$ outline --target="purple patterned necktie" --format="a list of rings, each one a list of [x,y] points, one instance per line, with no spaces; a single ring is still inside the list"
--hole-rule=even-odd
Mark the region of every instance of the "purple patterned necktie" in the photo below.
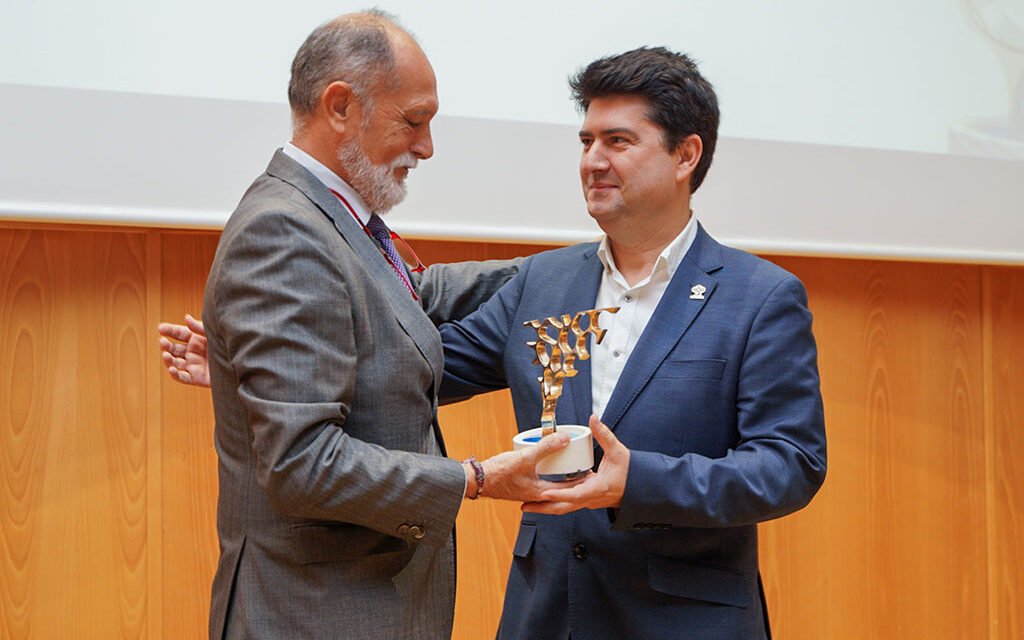
[[[380,217],[374,213],[371,216],[366,226],[377,241],[390,261],[393,268],[396,274],[402,281],[404,285],[412,291],[412,287],[405,272],[404,262],[398,253],[391,236],[391,231]]]

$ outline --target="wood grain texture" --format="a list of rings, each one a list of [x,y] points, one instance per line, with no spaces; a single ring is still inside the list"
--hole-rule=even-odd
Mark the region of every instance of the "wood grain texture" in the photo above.
[[[79,402],[74,436],[88,441],[88,450],[74,451],[74,460],[90,466],[91,461],[105,458],[104,475],[93,475],[98,469],[89,468],[89,476],[107,495],[106,521],[96,520],[94,543],[99,549],[111,544],[113,557],[103,559],[105,564],[82,572],[80,587],[88,600],[105,601],[104,591],[94,589],[97,575],[114,581],[117,595],[120,637],[139,637],[144,633],[147,595],[146,554],[146,450],[145,361],[146,311],[146,286],[145,235],[100,233],[85,237],[66,235],[68,255],[82,254],[93,259],[75,260],[70,271],[72,290],[76,291],[79,358],[75,395]],[[107,360],[112,366],[107,376],[97,375],[97,365]],[[95,629],[112,635],[110,627],[100,626]],[[87,605],[81,609],[88,616],[95,608]],[[90,268],[84,274],[79,271],[85,264]],[[87,513],[97,503],[86,504]]]
[[[146,274],[142,234],[54,232],[3,230],[2,312],[4,373],[3,426],[3,469],[4,611],[2,627],[12,637],[137,637],[144,635],[147,603],[147,568],[146,421],[143,346]]]
[[[43,234],[24,230],[0,230],[0,367],[3,377],[0,389],[0,461],[2,476],[0,491],[0,627],[1,637],[29,637],[38,616],[40,598],[49,576],[43,575],[43,554],[39,543],[42,530],[47,523],[41,508],[47,449],[54,421],[52,414],[54,401],[50,374],[56,367],[53,319],[51,312],[54,276],[43,255]]]
[[[211,587],[219,552],[216,533],[217,460],[213,442],[214,419],[210,394],[204,389],[184,386],[171,380],[158,361],[148,364],[160,370],[162,442],[163,511],[163,575],[164,609],[163,638],[197,638],[206,636]],[[203,290],[218,238],[216,234],[164,232],[162,236],[160,279],[161,292],[160,319],[183,324],[186,311],[201,318]],[[150,327],[150,336],[155,344],[158,339],[155,320]]]
[[[784,640],[866,638],[1024,638],[1024,468],[1018,453],[1024,449],[1024,268],[805,258],[771,258],[800,276],[807,285],[818,339],[829,441],[829,474],[823,490],[806,510],[762,526],[762,565],[776,637]],[[205,278],[216,244],[216,233],[0,224],[0,638],[205,637],[210,583],[218,554],[215,533],[216,459],[212,444],[213,417],[208,392],[171,383],[156,360],[156,321],[199,311]],[[465,504],[458,518],[459,568],[455,638],[466,640],[494,635],[519,517],[518,506],[483,500]],[[441,424],[452,457],[487,456],[507,448],[515,424],[508,393],[500,392],[441,409]],[[501,258],[544,250],[544,246],[411,240],[424,261]]]
[[[781,638],[844,638],[881,637],[980,638],[987,633],[987,600],[985,520],[985,478],[980,267],[789,258],[776,260],[802,278],[809,290],[819,350],[829,443],[829,472],[824,488],[807,510],[762,527],[763,570],[775,629]]]
[[[1020,459],[1024,448],[1024,323],[1024,269],[986,267],[985,272],[985,316],[987,332],[986,352],[988,363],[990,393],[987,405],[988,460],[989,514],[988,521],[990,548],[990,639],[995,640],[1024,639],[1024,537],[1024,462]]]
[[[163,635],[164,592],[162,578],[164,574],[163,565],[163,501],[162,468],[163,457],[162,436],[160,370],[150,364],[160,359],[159,346],[151,340],[146,339],[144,357],[147,365],[144,369],[146,422],[147,512],[147,599],[146,637],[159,638]],[[160,300],[162,291],[157,277],[160,272],[161,247],[161,231],[153,229],[145,231],[146,249],[146,326],[151,328],[160,316]]]

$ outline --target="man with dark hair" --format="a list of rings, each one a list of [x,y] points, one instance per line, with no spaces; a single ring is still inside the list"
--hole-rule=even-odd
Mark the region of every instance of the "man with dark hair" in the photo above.
[[[301,46],[293,64],[289,90],[294,136],[250,187],[225,226],[207,282],[203,306],[219,465],[218,532],[221,554],[213,584],[209,634],[211,638],[445,638],[451,634],[454,605],[453,526],[463,499],[480,496],[485,476],[488,497],[536,501],[551,483],[539,482],[534,470],[538,458],[566,443],[564,436],[547,440],[536,454],[506,453],[481,462],[448,460],[436,421],[437,391],[441,382],[442,349],[435,323],[464,316],[508,279],[515,266],[470,264],[431,268],[420,274],[408,271],[381,216],[404,197],[407,172],[433,154],[430,122],[437,110],[435,79],[429,61],[411,36],[384,13],[373,11],[343,16],[320,25]]]
[[[617,314],[601,316],[605,339],[591,348],[591,360],[577,362],[578,375],[564,387],[556,416],[558,424],[589,424],[600,447],[597,470],[577,485],[547,489],[541,501],[525,505],[507,587],[499,637],[521,639],[608,639],[673,637],[710,640],[767,638],[770,633],[758,565],[757,523],[791,513],[807,504],[823,482],[826,468],[824,420],[811,319],[804,288],[797,278],[765,260],[717,243],[694,218],[689,203],[710,167],[720,120],[715,92],[688,57],[660,48],[643,48],[594,61],[571,80],[573,95],[586,117],[579,134],[582,147],[580,174],[588,210],[606,234],[601,241],[538,254],[524,261],[515,277],[475,313],[440,328],[446,356],[442,397],[460,398],[509,386],[521,430],[536,427],[542,402],[533,350],[525,345],[537,335],[525,322],[594,308],[619,307]],[[168,345],[165,360],[176,377],[187,367],[202,376],[201,346]],[[178,339],[202,340],[182,327]]]
[[[576,486],[547,490],[544,503],[526,505],[514,551],[498,637],[519,639],[618,638],[757,639],[770,635],[758,566],[757,523],[791,513],[807,504],[823,482],[826,465],[824,425],[814,342],[804,288],[795,277],[767,261],[716,243],[693,217],[689,202],[711,164],[719,117],[715,92],[688,57],[667,50],[643,48],[593,62],[570,82],[584,116],[580,173],[588,210],[607,235],[599,242],[543,253],[527,259],[511,282],[474,314],[440,329],[446,352],[443,396],[461,397],[509,386],[520,428],[537,426],[541,397],[533,351],[524,344],[537,336],[525,321],[595,308],[620,307],[619,312],[600,317],[607,333],[565,388],[555,416],[560,424],[589,424],[603,452],[597,471]]]
[[[585,114],[593,99],[614,96],[631,95],[645,98],[648,102],[647,118],[661,129],[662,141],[666,151],[673,151],[686,137],[696,134],[701,140],[704,149],[690,179],[690,192],[695,192],[703,182],[711,163],[716,145],[719,122],[719,111],[716,95],[712,86],[700,73],[695,63],[687,55],[674,53],[662,47],[636,49],[623,55],[602,58],[589,65],[569,81],[573,99],[580,111]]]

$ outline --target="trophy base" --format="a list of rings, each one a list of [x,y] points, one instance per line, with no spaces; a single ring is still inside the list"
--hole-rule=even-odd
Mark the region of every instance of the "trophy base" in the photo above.
[[[593,466],[594,462],[592,436],[590,428],[578,425],[558,425],[557,430],[570,434],[570,443],[562,450],[543,459],[537,464],[536,471],[541,479],[551,481],[564,481],[571,480],[586,474]],[[535,428],[517,434],[513,439],[513,449],[517,450],[536,445],[542,437],[542,428]]]

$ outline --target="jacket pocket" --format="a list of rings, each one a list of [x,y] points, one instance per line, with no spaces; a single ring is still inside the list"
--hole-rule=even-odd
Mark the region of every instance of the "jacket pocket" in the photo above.
[[[390,553],[405,551],[410,547],[405,540],[354,525],[341,523],[332,525],[312,524],[302,524],[292,525],[288,532],[288,542],[290,555],[300,564],[311,564],[349,560]]]
[[[744,608],[750,605],[750,594],[746,586],[744,575],[740,572],[729,568],[689,563],[679,559],[655,555],[648,556],[649,584],[655,590],[669,595]]]
[[[525,558],[529,556],[532,550],[536,534],[536,526],[534,523],[522,522],[520,528],[513,550],[513,555],[516,557]]]
[[[656,372],[656,377],[687,379],[697,379],[718,380],[722,379],[726,363],[725,359],[707,359],[703,360],[665,360]]]

